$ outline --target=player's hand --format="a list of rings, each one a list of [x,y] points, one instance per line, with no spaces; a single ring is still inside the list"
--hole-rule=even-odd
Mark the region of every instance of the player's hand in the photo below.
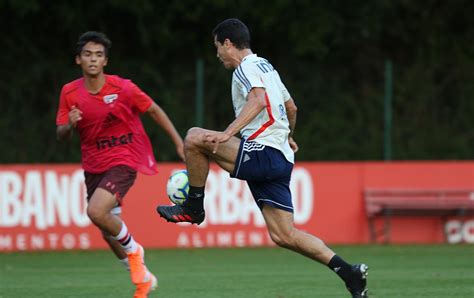
[[[78,121],[82,120],[82,111],[78,109],[75,105],[73,105],[68,115],[69,117],[69,123],[73,128],[77,127],[77,123]]]
[[[297,144],[292,137],[289,137],[289,144],[294,153],[296,153],[299,149],[299,148]]]
[[[204,136],[204,141],[207,142],[214,143],[213,149],[212,152],[214,154],[216,153],[219,145],[221,143],[227,142],[232,136],[224,132],[207,132]]]

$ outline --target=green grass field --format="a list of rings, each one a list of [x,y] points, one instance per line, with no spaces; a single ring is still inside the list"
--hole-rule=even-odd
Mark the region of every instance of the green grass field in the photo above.
[[[149,297],[206,297],[270,297],[274,298],[293,297],[349,297],[342,283],[337,276],[325,267],[294,253],[278,248],[255,248],[251,249],[230,249],[148,250],[146,257],[147,265],[158,275],[160,288]],[[474,245],[438,246],[381,246],[334,246],[333,249],[350,262],[363,261],[370,265],[369,284],[370,297],[474,297]],[[82,252],[20,253],[0,254],[0,298],[15,297],[132,297],[133,289],[126,271],[115,260],[111,252],[107,251]]]

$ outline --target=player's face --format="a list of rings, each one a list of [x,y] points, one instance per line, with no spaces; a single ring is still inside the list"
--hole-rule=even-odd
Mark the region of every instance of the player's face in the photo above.
[[[214,43],[216,47],[217,51],[217,57],[223,64],[226,69],[232,69],[234,68],[233,63],[233,59],[231,59],[230,50],[228,43],[230,43],[230,41],[226,39],[223,44],[221,43],[214,36]]]
[[[97,76],[103,73],[103,70],[106,65],[108,60],[105,54],[105,50],[104,45],[92,42],[87,42],[84,46],[80,54],[76,56],[76,63],[81,66],[84,74],[93,77]]]

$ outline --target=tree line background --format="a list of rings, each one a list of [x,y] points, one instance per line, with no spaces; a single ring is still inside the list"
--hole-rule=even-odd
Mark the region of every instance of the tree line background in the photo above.
[[[474,158],[474,40],[474,1],[428,1],[390,0],[366,1],[281,0],[265,1],[233,0],[156,1],[151,0],[53,1],[21,0],[0,0],[0,140],[0,163],[29,163],[80,162],[79,140],[76,134],[72,142],[58,143],[55,138],[55,117],[62,85],[81,76],[80,70],[74,63],[75,44],[81,33],[90,30],[104,31],[113,42],[107,72],[131,79],[160,104],[168,114],[183,137],[189,128],[196,125],[195,109],[196,59],[203,59],[205,67],[205,112],[204,127],[222,131],[234,118],[230,93],[231,72],[224,69],[217,59],[211,32],[217,23],[229,17],[241,18],[249,27],[252,38],[252,50],[270,61],[279,72],[299,108],[295,139],[300,147],[296,160],[383,160],[384,128],[383,104],[385,60],[393,61],[393,101],[392,156],[394,160],[464,160]],[[145,115],[143,119],[159,161],[176,161],[177,157],[169,138]]]

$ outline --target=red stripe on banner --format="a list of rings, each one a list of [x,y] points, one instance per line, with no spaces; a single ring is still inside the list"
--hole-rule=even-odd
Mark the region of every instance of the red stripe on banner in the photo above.
[[[375,195],[396,193],[398,201],[408,203],[410,208],[433,198],[432,193],[446,204],[461,204],[460,210],[473,210],[462,206],[474,206],[474,161],[447,161],[359,162],[309,162],[297,161],[293,169],[291,183],[295,227],[316,234],[328,244],[369,244],[374,237],[376,243],[386,240],[396,244],[436,244],[447,243],[474,244],[474,214],[451,215],[421,214],[392,215],[387,219],[384,214],[375,215],[372,203],[380,202]],[[86,211],[86,189],[84,185],[84,174],[80,164],[34,164],[0,165],[0,254],[8,252],[109,249],[99,230],[90,220]],[[124,217],[129,230],[140,244],[148,248],[241,247],[274,246],[273,242],[245,181],[230,178],[227,172],[214,163],[210,165],[209,174],[206,184],[206,220],[202,225],[180,224],[170,224],[153,211],[157,205],[169,205],[170,201],[164,193],[170,175],[183,167],[183,163],[159,163],[160,172],[154,176],[138,174],[134,185],[127,194],[126,201],[134,202],[125,207]],[[191,221],[188,214],[182,214],[181,219],[175,215],[170,219],[174,222]],[[383,230],[385,220],[389,220],[390,229]],[[429,203],[431,209],[446,205]],[[334,210],[338,210],[338,217],[334,218]],[[122,241],[130,240],[128,236],[122,237]]]
[[[250,140],[254,139],[260,134],[267,128],[272,125],[275,121],[273,116],[272,114],[270,102],[268,96],[268,95],[265,91],[265,95],[266,107],[267,113],[269,117],[269,120],[262,125],[257,131],[248,138],[248,140]]]

